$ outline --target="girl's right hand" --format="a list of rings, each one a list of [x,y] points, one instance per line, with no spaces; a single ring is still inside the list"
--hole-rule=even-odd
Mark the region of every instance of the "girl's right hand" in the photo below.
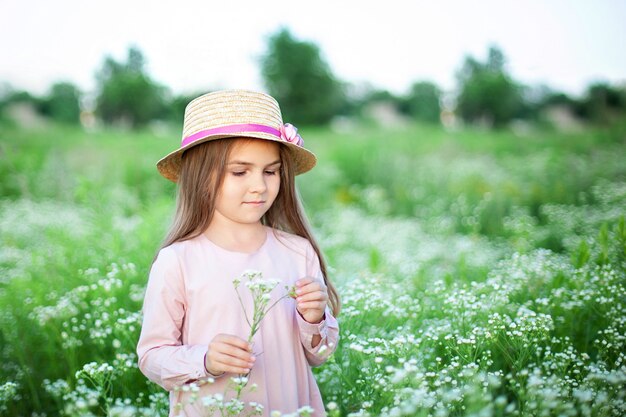
[[[252,354],[252,346],[244,340],[234,335],[218,334],[213,338],[208,347],[207,353],[205,356],[205,366],[207,371],[211,374],[216,376],[227,372],[237,374],[245,374],[249,373],[256,359]]]

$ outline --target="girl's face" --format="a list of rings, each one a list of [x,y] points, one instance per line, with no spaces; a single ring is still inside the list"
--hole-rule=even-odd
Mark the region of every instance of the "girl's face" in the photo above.
[[[272,205],[280,189],[280,170],[281,164],[278,144],[263,140],[237,140],[231,151],[227,162],[223,183],[217,195],[215,213],[215,220],[226,221],[233,224],[252,224],[259,223],[262,217]]]

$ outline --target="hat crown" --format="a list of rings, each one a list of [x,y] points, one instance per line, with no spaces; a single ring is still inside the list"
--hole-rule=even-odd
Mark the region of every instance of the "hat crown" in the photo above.
[[[280,108],[275,99],[265,93],[243,90],[227,90],[204,94],[191,101],[186,107],[185,111],[182,140],[199,132],[225,126],[244,124],[255,124],[267,126],[278,130],[283,124]]]
[[[276,142],[286,147],[289,157],[293,161],[295,175],[306,172],[315,166],[316,158],[314,154],[303,147],[303,141],[296,128],[290,124],[283,124],[280,108],[276,100],[272,97],[263,93],[245,90],[225,90],[205,94],[196,98],[189,103],[185,110],[182,141],[181,146],[164,157],[157,162],[157,168],[164,177],[176,183],[181,169],[183,153],[190,148],[212,140],[231,138],[252,138]]]

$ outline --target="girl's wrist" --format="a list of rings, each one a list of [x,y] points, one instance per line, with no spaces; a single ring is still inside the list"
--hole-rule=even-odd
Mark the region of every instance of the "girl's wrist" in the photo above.
[[[323,313],[319,320],[318,320],[315,322],[311,322],[311,324],[318,324],[322,323],[325,319],[325,313]]]
[[[304,315],[303,315],[298,311],[303,320],[310,324],[319,324],[325,320],[325,313],[323,313],[321,317],[316,321],[310,321],[306,319]]]
[[[225,372],[217,373],[219,374],[214,373],[210,370],[209,369],[207,365],[207,356],[208,352],[207,352],[204,357],[204,368],[207,374],[212,377],[219,377],[225,374]]]

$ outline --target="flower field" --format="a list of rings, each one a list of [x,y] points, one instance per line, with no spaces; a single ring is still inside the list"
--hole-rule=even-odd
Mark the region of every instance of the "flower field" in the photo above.
[[[626,416],[626,131],[622,129],[567,134],[534,130],[522,134],[465,130],[449,132],[434,127],[414,126],[392,131],[361,127],[344,133],[321,129],[300,129],[306,144],[319,156],[318,167],[298,180],[299,188],[343,302],[340,346],[328,362],[315,371],[330,416]],[[28,131],[0,125],[0,416],[167,416],[167,394],[139,373],[135,351],[141,322],[140,310],[149,267],[173,213],[175,187],[157,174],[154,163],[178,143],[179,132],[170,128],[136,133],[105,130],[92,132],[57,126]]]

